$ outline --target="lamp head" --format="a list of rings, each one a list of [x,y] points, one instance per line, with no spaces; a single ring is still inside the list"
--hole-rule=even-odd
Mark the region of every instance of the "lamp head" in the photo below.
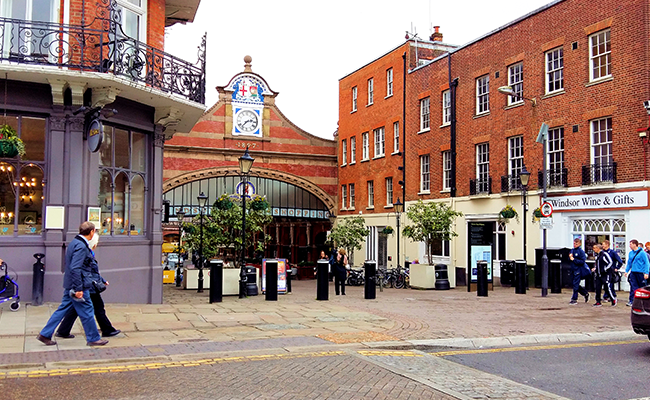
[[[180,210],[176,212],[176,216],[179,222],[182,222],[185,216],[185,212],[181,210]]]
[[[512,96],[516,96],[516,94],[511,86],[502,86],[498,88],[498,91],[501,93]]]
[[[524,186],[528,186],[529,180],[531,173],[528,171],[527,170],[525,165],[524,165],[522,170],[520,171],[519,176],[521,183]]]
[[[254,159],[252,156],[250,156],[248,147],[247,147],[244,154],[239,158],[239,162],[240,170],[242,174],[248,174],[251,170]]]
[[[401,202],[399,198],[398,198],[396,202],[393,205],[396,213],[402,213],[404,208],[404,204]]]
[[[201,192],[197,197],[198,203],[199,203],[199,207],[205,207],[205,204],[206,206],[208,200],[208,196],[203,193],[205,192]]]

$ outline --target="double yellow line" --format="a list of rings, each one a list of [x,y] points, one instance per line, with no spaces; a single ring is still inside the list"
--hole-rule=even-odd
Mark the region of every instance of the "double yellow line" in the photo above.
[[[503,352],[528,351],[542,350],[561,349],[569,348],[592,347],[631,344],[648,342],[648,340],[629,340],[627,341],[601,342],[575,343],[569,344],[545,345],[539,345],[499,348],[474,349],[447,351],[431,353],[429,355],[441,357],[457,355],[478,354],[498,353]]]

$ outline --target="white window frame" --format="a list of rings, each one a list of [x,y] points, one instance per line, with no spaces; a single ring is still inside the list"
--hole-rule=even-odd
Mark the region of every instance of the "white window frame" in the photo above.
[[[385,156],[385,127],[381,127],[373,130],[374,138],[374,158]]]
[[[546,93],[548,94],[564,90],[563,69],[564,69],[563,54],[563,47],[558,47],[547,52],[545,56],[546,63],[545,80]]]
[[[386,97],[391,97],[393,94],[393,68],[389,68],[386,73],[387,87],[387,92]]]
[[[400,143],[399,137],[400,133],[399,128],[399,122],[394,122],[393,125],[393,154],[395,154],[399,152],[399,145],[400,147],[399,141]]]
[[[489,180],[490,174],[489,151],[489,143],[480,143],[476,145],[476,169],[477,191],[479,191],[478,184],[487,184],[486,180]]]
[[[595,33],[589,36],[590,68],[590,81],[595,81],[605,79],[611,77],[611,29],[607,29]],[[600,70],[604,66],[605,70],[603,75]]]
[[[369,132],[366,132],[362,133],[362,161],[368,160],[369,158]]]
[[[350,138],[350,165],[351,165],[356,163],[356,138],[357,137],[353,136],[351,137]]]
[[[420,132],[426,131],[430,130],[430,97],[427,97],[420,100]]]
[[[420,193],[430,193],[430,154],[420,155]]]
[[[127,0],[116,0],[118,7],[121,7],[136,14],[140,17],[139,36],[138,38],[134,38],[144,43],[148,43],[147,32],[147,13],[148,7],[147,0],[141,0],[141,6],[134,5]],[[125,17],[124,13],[122,13],[123,20]]]
[[[490,112],[489,104],[489,74],[476,78],[476,115],[480,115],[485,114]]]
[[[341,165],[344,166],[347,164],[347,141],[346,139],[342,139],[341,143],[342,151],[342,161]]]
[[[449,89],[442,92],[442,126],[451,125],[451,92]]]
[[[524,164],[524,155],[523,136],[516,136],[508,138],[508,173],[513,179],[519,175],[523,168]]]
[[[354,209],[355,207],[355,184],[350,184],[348,185],[349,189],[349,201],[350,201],[349,205],[349,209]]]
[[[524,79],[523,70],[523,62],[519,62],[508,67],[508,79],[509,85],[517,96],[508,96],[508,105],[512,105],[521,104],[524,102],[523,95],[523,83]]]
[[[367,181],[368,199],[368,208],[374,208],[374,181],[370,180],[371,181]]]
[[[443,191],[447,191],[451,189],[451,151],[443,151],[442,154],[442,172],[443,170],[442,189]]]
[[[357,107],[358,91],[357,86],[356,86],[352,88],[352,108],[351,112],[353,112],[357,111]]]
[[[374,78],[370,78],[367,82],[368,90],[368,101],[367,105],[369,106],[373,104],[374,102]]]
[[[591,158],[591,164],[598,165],[613,165],[612,117],[606,117],[590,121],[590,138],[591,144],[590,148]]]
[[[565,165],[564,148],[564,127],[554,127],[556,128],[549,129],[547,141],[547,160],[548,170],[559,174]]]
[[[387,207],[392,207],[393,205],[393,178],[391,177],[387,177],[386,179],[385,177],[386,197],[386,203]]]
[[[346,209],[347,197],[347,186],[345,185],[341,185],[341,209]]]

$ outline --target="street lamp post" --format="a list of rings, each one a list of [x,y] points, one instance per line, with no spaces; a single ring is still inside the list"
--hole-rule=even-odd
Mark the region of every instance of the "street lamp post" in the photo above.
[[[208,196],[201,192],[197,197],[198,202],[199,206],[200,216],[200,235],[199,258],[199,265],[198,284],[198,288],[197,292],[202,294],[203,290],[203,283],[204,279],[203,270],[204,265],[203,246],[203,216],[204,214],[203,209],[207,203]]]
[[[247,179],[253,163],[254,162],[254,158],[250,156],[248,147],[247,147],[244,154],[239,159],[239,165],[242,176],[242,231],[242,243],[240,267],[239,296],[240,299],[245,297],[246,278],[245,265],[245,252],[246,248],[245,244],[246,218],[246,206],[247,184]]]
[[[400,201],[399,196],[397,200],[393,205],[394,205],[394,209],[396,213],[396,217],[397,239],[397,263],[398,271],[400,268],[400,218],[401,214],[403,211],[404,204]]]
[[[527,233],[526,225],[527,221],[527,217],[526,214],[528,206],[527,199],[527,187],[529,182],[530,174],[527,170],[525,164],[522,169],[519,173],[520,182],[522,187],[522,197],[523,219],[523,260],[528,260],[526,255],[527,251],[527,241],[526,237]]]
[[[181,209],[175,213],[178,221],[179,229],[178,252],[178,260],[176,268],[176,287],[181,287],[181,276],[182,258],[181,253],[182,253],[181,249],[182,227],[183,220],[186,213]]]

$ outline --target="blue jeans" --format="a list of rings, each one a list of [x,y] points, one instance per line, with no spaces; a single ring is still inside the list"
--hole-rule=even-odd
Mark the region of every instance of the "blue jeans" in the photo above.
[[[633,302],[634,294],[636,290],[645,286],[646,282],[644,278],[644,274],[640,272],[631,272],[628,274],[630,286],[629,303]]]
[[[55,330],[69,309],[73,307],[77,313],[82,323],[86,336],[87,342],[92,342],[100,340],[101,338],[95,322],[93,305],[88,291],[83,291],[84,302],[75,301],[70,298],[69,290],[64,290],[62,301],[59,307],[52,315],[40,333],[43,337],[51,338]]]

